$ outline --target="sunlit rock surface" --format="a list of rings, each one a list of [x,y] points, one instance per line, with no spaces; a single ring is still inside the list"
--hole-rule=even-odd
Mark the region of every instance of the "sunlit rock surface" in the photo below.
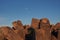
[[[60,22],[59,22],[54,25],[55,24],[50,24],[50,21],[46,18],[36,19],[38,18],[32,18],[31,24],[29,26],[28,24],[24,25],[22,24],[21,20],[13,21],[12,24],[12,28],[11,28],[8,26],[1,26],[0,29],[0,40],[60,40]]]

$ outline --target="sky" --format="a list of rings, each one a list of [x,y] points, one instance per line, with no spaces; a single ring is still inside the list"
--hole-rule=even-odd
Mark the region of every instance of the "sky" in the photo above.
[[[24,25],[27,24],[31,24],[31,23],[32,18],[38,18],[39,19],[44,18],[48,18],[49,19],[51,24],[57,24],[55,23],[60,22],[60,0],[0,0],[0,26],[6,25],[4,26],[8,25],[6,26],[12,26],[12,22],[17,20],[21,20]]]

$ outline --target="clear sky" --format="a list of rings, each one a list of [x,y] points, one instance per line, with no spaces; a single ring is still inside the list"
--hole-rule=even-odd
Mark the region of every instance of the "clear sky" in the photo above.
[[[48,18],[52,24],[57,24],[55,23],[60,22],[60,0],[0,0],[0,26],[3,25],[7,25],[11,26],[12,24],[11,23],[16,20],[21,20],[23,24],[30,24],[33,17],[34,18],[38,18],[39,19],[44,18]]]

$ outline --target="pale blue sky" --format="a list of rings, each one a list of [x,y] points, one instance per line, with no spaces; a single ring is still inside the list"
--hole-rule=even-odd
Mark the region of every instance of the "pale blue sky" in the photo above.
[[[52,24],[57,24],[55,23],[60,22],[60,0],[0,0],[0,26],[3,25],[7,25],[11,26],[12,21],[17,20],[21,20],[23,24],[30,24],[33,17],[34,18],[39,18],[40,19],[45,17],[49,19]]]

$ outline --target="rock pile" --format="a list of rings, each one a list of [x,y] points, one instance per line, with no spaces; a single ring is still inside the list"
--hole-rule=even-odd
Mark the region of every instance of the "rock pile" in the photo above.
[[[50,24],[50,21],[46,18],[39,19],[33,18],[32,17],[31,25],[23,25],[21,21],[19,20],[12,22],[13,27],[11,28],[8,26],[4,26],[0,27],[0,40],[60,40],[60,23],[54,24],[56,25]]]

